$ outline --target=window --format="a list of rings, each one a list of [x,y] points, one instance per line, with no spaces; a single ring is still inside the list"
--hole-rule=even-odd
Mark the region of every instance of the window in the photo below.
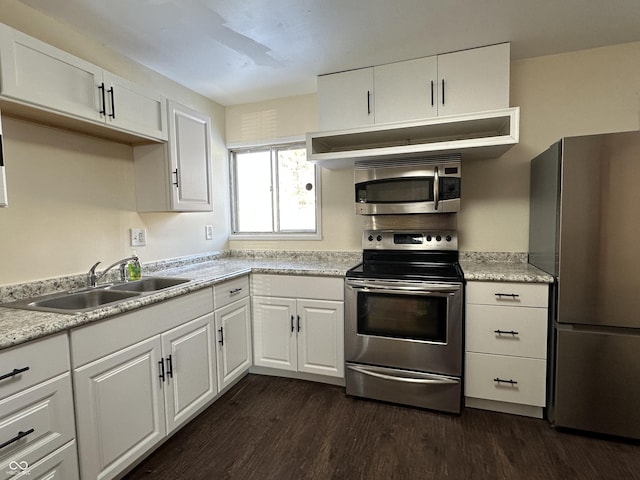
[[[242,237],[300,238],[319,239],[320,200],[319,175],[318,168],[306,160],[306,149],[304,144],[285,144],[242,149],[230,150],[231,193],[232,197],[232,235],[237,238]]]

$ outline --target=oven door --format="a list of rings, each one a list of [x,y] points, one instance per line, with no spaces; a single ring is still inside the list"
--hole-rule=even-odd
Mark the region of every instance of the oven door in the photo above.
[[[461,377],[462,372],[462,313],[463,289],[460,283],[442,283],[369,279],[348,279],[345,284],[345,355],[348,362],[373,365]]]

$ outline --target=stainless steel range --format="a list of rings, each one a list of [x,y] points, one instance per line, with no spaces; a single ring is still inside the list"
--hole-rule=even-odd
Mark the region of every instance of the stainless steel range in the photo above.
[[[347,272],[345,283],[345,328],[346,394],[454,413],[460,413],[462,396],[463,326],[463,275],[458,263],[457,236],[455,231],[379,230],[368,230],[363,233],[363,262]]]

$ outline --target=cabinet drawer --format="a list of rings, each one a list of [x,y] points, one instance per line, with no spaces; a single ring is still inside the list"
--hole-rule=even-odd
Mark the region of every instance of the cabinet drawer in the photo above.
[[[344,279],[335,277],[325,277],[284,275],[254,274],[252,277],[252,291],[253,295],[276,297],[287,297],[308,299],[331,300],[344,301]]]
[[[66,333],[53,336],[0,351],[0,377],[5,376],[0,382],[0,399],[9,396],[69,370],[69,349]]]
[[[14,478],[22,478],[32,480],[78,480],[79,476],[76,446],[75,441],[71,441],[46,457],[34,464],[26,464],[17,461],[7,468],[9,475],[6,480]],[[5,480],[5,476],[0,479]],[[15,476],[22,473],[19,477]]]
[[[539,359],[493,355],[477,353],[466,353],[465,396],[484,399],[545,407],[546,385],[546,361]],[[518,383],[506,383],[512,381]],[[500,383],[497,379],[503,380]]]
[[[248,296],[249,294],[249,276],[247,275],[231,280],[230,280],[214,285],[214,308],[217,309],[225,306],[235,301]]]
[[[66,373],[0,401],[0,445],[15,440],[2,448],[0,452],[0,479],[4,479],[5,472],[10,471],[9,463],[13,461],[22,462],[32,465],[74,438],[75,430],[70,374]]]
[[[466,351],[545,359],[547,352],[547,309],[543,308],[523,307],[510,307],[469,304],[466,310]]]
[[[476,282],[470,281],[466,287],[466,299],[467,303],[494,305],[544,307],[548,307],[548,284],[542,284],[521,283],[507,282]]]

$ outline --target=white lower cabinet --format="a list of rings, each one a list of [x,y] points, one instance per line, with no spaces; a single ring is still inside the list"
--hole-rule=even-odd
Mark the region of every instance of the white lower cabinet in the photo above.
[[[467,286],[465,368],[465,406],[481,408],[536,417],[541,417],[546,403],[547,336],[548,314],[548,285],[499,282],[469,282]]]
[[[254,275],[253,292],[272,292],[271,296],[253,295],[254,358],[255,366],[344,378],[344,308],[342,280],[331,278],[299,277],[264,275]],[[301,295],[307,295],[312,298],[295,298],[278,296],[286,292]],[[322,296],[328,299],[317,299]]]
[[[83,479],[109,479],[115,477],[201,409],[217,395],[213,300],[212,289],[206,289],[71,331],[72,357],[74,368],[76,414],[81,475]]]
[[[217,353],[218,371],[218,382],[220,390],[229,386],[237,379],[248,371],[252,364],[251,333],[251,313],[249,296],[215,310],[215,324],[218,337]]]
[[[62,478],[72,480],[79,478],[76,457],[75,430],[72,389],[70,373],[68,340],[66,334],[61,334],[4,350],[0,354],[0,479],[5,480],[12,478]],[[56,472],[50,475],[46,472]]]

